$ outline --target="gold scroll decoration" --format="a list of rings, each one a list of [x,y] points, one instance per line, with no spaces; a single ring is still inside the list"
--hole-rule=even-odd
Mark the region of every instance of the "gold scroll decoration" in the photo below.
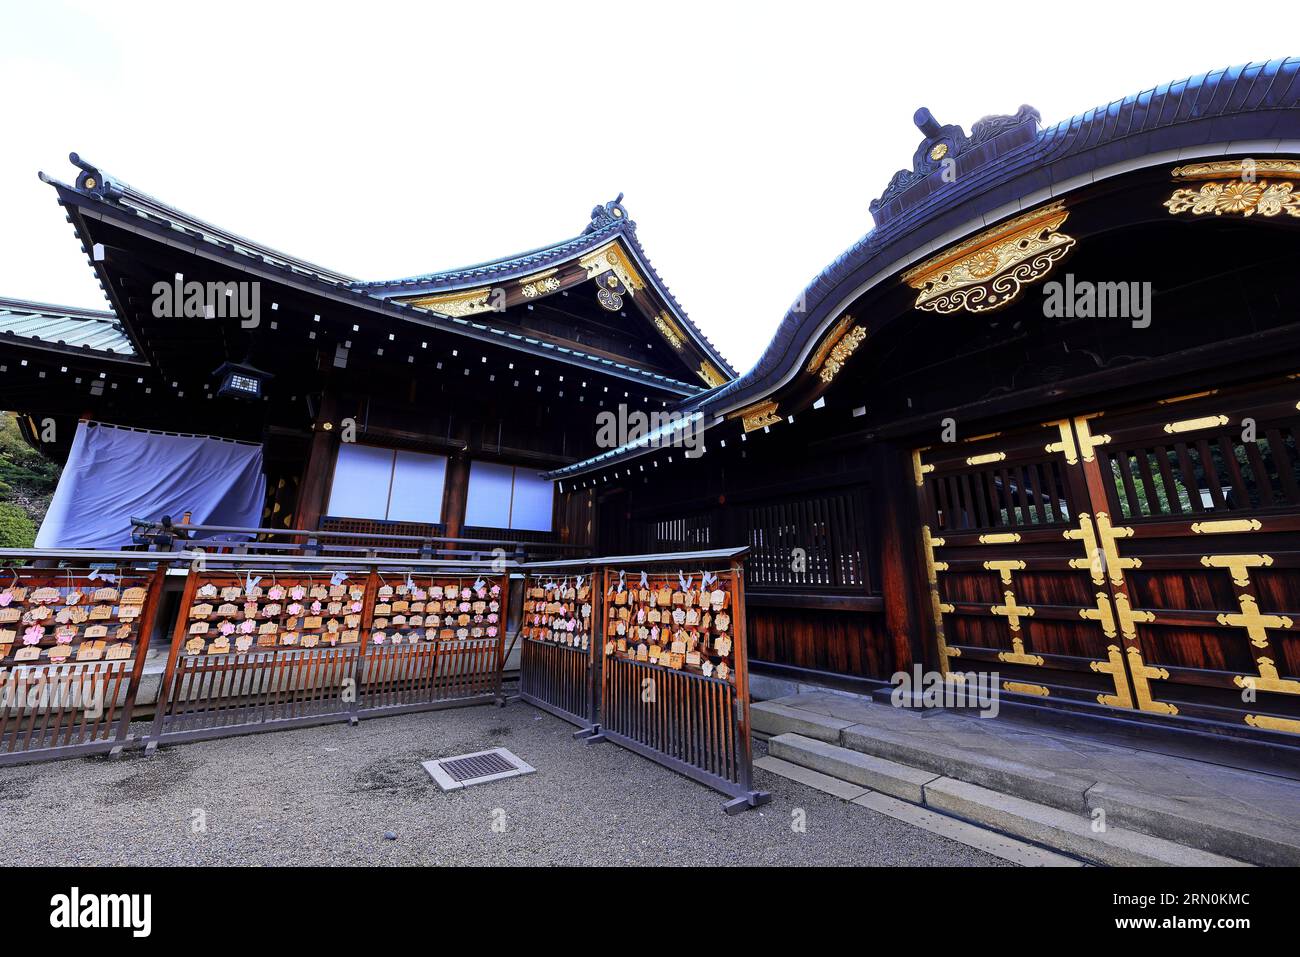
[[[523,296],[528,299],[533,299],[553,293],[560,289],[561,283],[556,274],[559,270],[554,268],[549,270],[523,278],[518,281]]]
[[[1062,202],[1056,202],[1011,219],[947,249],[903,274],[902,280],[918,291],[915,308],[946,314],[961,311],[976,313],[1002,308],[1017,299],[1026,285],[1043,279],[1076,243],[1075,239],[1059,230],[1069,216]]]
[[[675,349],[679,351],[683,349],[685,336],[678,325],[674,321],[667,312],[660,312],[653,321],[656,328],[664,339]]]
[[[779,423],[781,419],[778,409],[778,403],[774,400],[764,400],[729,414],[728,419],[739,418],[746,433],[754,431]]]
[[[1295,193],[1293,181],[1277,177],[1300,175],[1300,162],[1292,160],[1251,160],[1247,159],[1193,164],[1176,168],[1171,172],[1175,180],[1206,180],[1198,189],[1179,187],[1163,204],[1172,215],[1239,215],[1245,219],[1256,215],[1269,218],[1284,214],[1300,218],[1300,194]]]
[[[832,382],[847,360],[865,340],[867,335],[865,328],[860,325],[852,325],[852,317],[844,316],[836,324],[814,353],[807,367],[807,373],[817,373],[822,382],[828,384]]]
[[[421,297],[403,301],[418,308],[431,310],[452,317],[462,317],[485,312],[493,311],[492,296],[493,288],[487,287],[470,290]]]

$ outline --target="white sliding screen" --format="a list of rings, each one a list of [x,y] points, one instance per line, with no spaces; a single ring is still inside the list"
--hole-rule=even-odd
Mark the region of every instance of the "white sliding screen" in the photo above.
[[[447,458],[441,456],[348,443],[339,446],[332,482],[328,510],[330,516],[429,523],[441,523]]]
[[[466,526],[542,531],[552,531],[553,484],[539,477],[533,469],[482,461],[472,461],[470,469],[465,521]]]

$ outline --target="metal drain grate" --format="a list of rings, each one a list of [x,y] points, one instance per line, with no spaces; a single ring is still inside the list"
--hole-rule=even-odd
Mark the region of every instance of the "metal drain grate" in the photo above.
[[[423,766],[442,790],[446,791],[510,777],[532,773],[536,770],[505,748],[495,748],[480,752],[423,762]]]
[[[469,779],[488,776],[516,770],[516,766],[496,752],[486,752],[477,756],[444,760],[440,762],[442,769],[456,781],[462,783]]]

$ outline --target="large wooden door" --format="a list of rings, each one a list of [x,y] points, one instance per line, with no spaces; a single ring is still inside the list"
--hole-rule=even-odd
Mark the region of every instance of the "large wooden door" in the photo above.
[[[924,526],[921,531],[941,666],[955,677],[970,671],[998,671],[1006,691],[1286,733],[1300,733],[1300,595],[1300,453],[1299,383],[1289,379],[1237,390],[1213,391],[1134,408],[1084,414],[1030,428],[917,450],[914,464]]]

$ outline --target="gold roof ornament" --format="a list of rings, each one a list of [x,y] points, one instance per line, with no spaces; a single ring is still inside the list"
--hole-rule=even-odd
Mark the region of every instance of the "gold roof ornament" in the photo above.
[[[1269,219],[1285,212],[1289,216],[1300,217],[1300,195],[1294,191],[1294,184],[1289,180],[1260,178],[1264,176],[1300,176],[1300,161],[1268,159],[1259,160],[1247,159],[1191,164],[1174,168],[1171,175],[1177,180],[1206,180],[1198,189],[1177,188],[1163,204],[1172,216],[1190,212],[1194,216],[1207,215],[1239,215],[1246,219],[1256,214]]]
[[[851,316],[846,315],[839,320],[814,353],[807,367],[808,373],[818,373],[823,383],[829,384],[867,336],[865,328],[859,325],[852,325],[853,320]]]
[[[731,419],[740,418],[745,432],[755,431],[780,422],[782,418],[778,412],[778,403],[774,400],[764,400],[732,413],[727,417]]]
[[[452,317],[463,317],[493,310],[492,297],[493,289],[489,287],[420,297],[404,301],[415,307],[434,311]]]
[[[713,365],[706,361],[702,361],[697,373],[706,384],[711,388],[723,385],[728,381]]]
[[[661,312],[654,320],[654,325],[666,341],[676,350],[680,351],[683,347],[684,334],[667,312]]]
[[[901,279],[919,292],[914,304],[916,308],[945,314],[961,311],[976,313],[1000,309],[1018,298],[1024,287],[1045,277],[1076,243],[1075,239],[1059,230],[1069,215],[1062,202],[1055,202],[997,225],[951,247],[904,273]]]
[[[586,272],[589,279],[597,277],[611,270],[631,295],[644,288],[645,283],[620,244],[615,241],[607,244],[581,258],[578,263]]]
[[[561,286],[561,282],[557,276],[558,268],[552,268],[543,272],[531,275],[518,280],[518,284],[524,297],[530,299],[551,294],[559,290]]]

